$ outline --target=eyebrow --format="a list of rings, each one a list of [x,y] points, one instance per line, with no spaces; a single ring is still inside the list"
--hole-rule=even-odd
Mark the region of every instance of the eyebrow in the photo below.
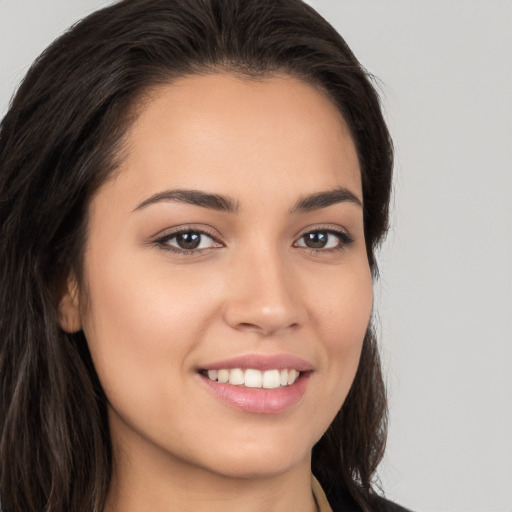
[[[136,207],[134,211],[138,211],[158,202],[169,201],[195,205],[210,209],[232,213],[237,213],[239,210],[239,204],[229,197],[218,194],[214,194],[196,190],[179,189],[169,190],[155,194],[142,202]]]
[[[240,208],[238,202],[227,196],[205,192],[197,190],[180,189],[165,191],[155,194],[142,202],[136,207],[134,211],[143,209],[153,204],[165,201],[177,202],[186,204],[190,204],[210,209],[231,213],[238,213]],[[298,200],[296,204],[290,209],[290,213],[304,213],[324,208],[338,203],[349,202],[362,206],[362,202],[357,196],[343,186],[332,190],[319,192],[304,197]]]
[[[304,213],[324,208],[336,204],[346,202],[350,202],[362,207],[362,201],[354,194],[349,190],[343,187],[340,187],[332,190],[315,193],[304,197],[298,201],[290,211],[290,213]]]

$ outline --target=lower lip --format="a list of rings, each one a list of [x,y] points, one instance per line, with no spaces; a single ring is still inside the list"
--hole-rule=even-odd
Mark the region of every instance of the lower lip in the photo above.
[[[224,403],[245,412],[261,414],[276,414],[284,411],[298,402],[305,393],[310,374],[310,372],[300,374],[302,375],[291,385],[273,389],[255,388],[250,388],[242,386],[231,385],[226,383],[220,383],[202,375],[200,377],[211,392]]]

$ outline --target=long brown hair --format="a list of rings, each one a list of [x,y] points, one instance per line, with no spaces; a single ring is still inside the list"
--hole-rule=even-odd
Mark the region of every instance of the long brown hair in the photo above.
[[[125,0],[90,15],[58,39],[37,59],[19,88],[0,127],[0,500],[4,512],[64,512],[102,511],[110,480],[112,461],[105,397],[93,366],[83,333],[68,334],[59,329],[57,303],[64,279],[72,271],[80,275],[89,201],[95,191],[115,170],[122,141],[142,95],[151,87],[191,74],[226,71],[256,78],[285,73],[322,88],[338,107],[353,134],[362,173],[365,235],[370,266],[376,278],[375,251],[387,230],[392,168],[392,146],[376,93],[368,76],[339,34],[309,6],[299,0]],[[386,433],[386,400],[375,337],[370,326],[364,342],[359,368],[348,397],[332,425],[313,450],[313,470],[329,493],[343,487],[362,510],[373,510],[373,476],[383,453]]]

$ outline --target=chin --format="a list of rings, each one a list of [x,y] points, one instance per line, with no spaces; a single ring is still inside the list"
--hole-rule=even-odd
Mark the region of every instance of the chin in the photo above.
[[[295,442],[291,443],[281,440],[269,441],[267,437],[265,442],[255,443],[233,443],[223,451],[222,455],[214,454],[210,458],[209,470],[226,477],[247,479],[258,478],[268,478],[287,473],[297,467],[305,464],[310,468],[312,444],[307,442],[301,443],[294,439]],[[223,462],[219,466],[219,460]]]
[[[277,476],[285,474],[291,471],[295,468],[304,464],[310,465],[310,452],[301,457],[293,456],[281,453],[277,453],[270,457],[266,456],[254,458],[236,457],[232,461],[231,457],[225,460],[222,469],[216,471],[217,473],[229,478],[248,479],[257,479],[274,478]]]

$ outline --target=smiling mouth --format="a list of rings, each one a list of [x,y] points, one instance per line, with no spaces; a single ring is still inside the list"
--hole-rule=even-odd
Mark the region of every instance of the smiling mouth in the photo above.
[[[242,387],[251,388],[276,389],[292,385],[300,376],[302,372],[295,369],[271,369],[263,371],[249,368],[248,369],[235,368],[231,369],[207,370],[201,371],[201,374],[213,381]]]

